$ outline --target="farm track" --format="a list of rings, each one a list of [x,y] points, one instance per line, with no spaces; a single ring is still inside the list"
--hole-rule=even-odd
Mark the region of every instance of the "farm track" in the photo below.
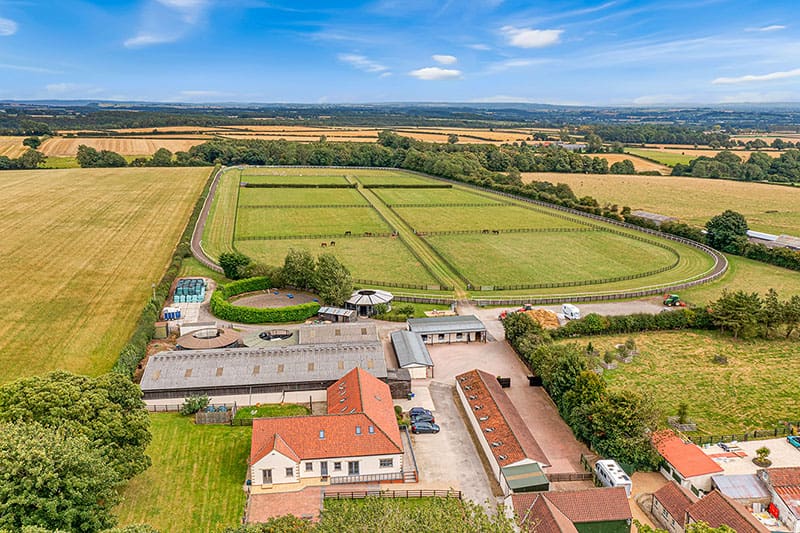
[[[216,189],[221,177],[227,169],[222,168],[217,171],[213,181],[210,187],[201,212],[195,225],[193,232],[190,246],[193,256],[205,266],[217,272],[222,272],[222,268],[213,261],[205,252],[202,247],[202,238],[207,220],[215,195]]]

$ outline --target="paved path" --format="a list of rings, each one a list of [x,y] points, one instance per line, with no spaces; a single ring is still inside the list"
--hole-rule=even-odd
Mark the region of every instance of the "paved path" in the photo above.
[[[201,244],[205,226],[220,178],[226,169],[224,167],[217,171],[209,190],[201,212],[196,223],[192,236],[190,247],[193,255],[196,259],[209,268],[217,272],[222,272],[222,268],[215,263],[204,251]]]

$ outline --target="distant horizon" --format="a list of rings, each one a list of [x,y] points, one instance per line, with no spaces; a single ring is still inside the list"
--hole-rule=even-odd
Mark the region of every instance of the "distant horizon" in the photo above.
[[[591,107],[695,106],[800,102],[800,3],[788,0],[565,0],[538,6],[524,0],[364,0],[289,2],[285,0],[65,0],[58,2],[0,1],[0,100],[96,100],[112,102],[205,103],[354,103],[423,102],[522,104]]]

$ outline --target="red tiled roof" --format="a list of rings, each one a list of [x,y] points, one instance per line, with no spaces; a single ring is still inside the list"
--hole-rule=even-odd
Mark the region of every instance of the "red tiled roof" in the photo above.
[[[785,467],[767,468],[766,471],[769,477],[769,483],[774,487],[800,487],[800,467]]]
[[[571,523],[584,523],[628,520],[633,519],[625,489],[621,487],[613,488],[600,488],[570,491],[563,491],[535,493],[516,493],[511,496],[515,512],[520,520],[524,520],[526,516],[538,518],[535,505],[538,498],[547,500],[565,516]],[[527,521],[528,527],[535,524]]]
[[[540,495],[536,495],[533,505],[525,509],[521,510],[523,514],[518,514],[518,523],[523,533],[576,533],[578,531],[574,525],[555,505],[546,498]]]
[[[389,386],[360,368],[355,368],[327,389],[329,415],[267,418],[253,420],[250,463],[254,463],[275,450],[297,461],[301,460],[395,454],[403,452],[402,444],[392,402]]]
[[[686,511],[690,505],[699,499],[676,483],[669,482],[652,495],[667,511],[678,523],[683,523]]]
[[[800,518],[800,487],[791,486],[793,487],[786,486],[788,487],[775,487],[774,489],[776,493],[794,515],[796,517]]]
[[[328,414],[336,414],[360,412],[365,414],[373,421],[375,426],[384,432],[389,439],[402,449],[401,439],[390,390],[387,384],[376,378],[364,369],[357,367],[336,382],[327,389]]]
[[[653,444],[666,461],[671,465],[685,478],[722,472],[723,468],[706,455],[701,449],[692,443],[686,443],[671,430],[663,430],[653,434],[652,439]]]
[[[483,437],[487,442],[498,464],[502,467],[510,465],[528,458],[545,466],[549,466],[549,461],[511,401],[501,387],[494,376],[480,370],[473,370],[456,376],[456,383],[461,389],[471,407],[472,415],[476,417],[481,428]],[[503,443],[498,446],[492,446],[497,442]],[[485,421],[480,421],[484,417],[488,417]]]
[[[732,528],[738,533],[766,533],[770,531],[762,524],[742,505],[715,490],[690,506],[687,511],[691,521],[707,523],[710,527],[715,528],[726,525]]]

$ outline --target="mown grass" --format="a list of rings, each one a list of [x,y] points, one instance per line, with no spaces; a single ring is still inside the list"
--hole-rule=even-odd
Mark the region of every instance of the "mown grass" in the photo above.
[[[165,533],[197,531],[211,532],[220,530],[224,527],[237,525],[244,513],[245,495],[243,490],[250,447],[251,426],[233,427],[226,425],[195,425],[192,418],[170,413],[150,414],[153,439],[146,453],[152,458],[152,467],[129,482],[122,491],[124,501],[115,509],[121,525],[146,523]]]
[[[305,249],[316,255],[323,253],[330,253],[336,256],[350,271],[354,278],[376,281],[426,285],[436,282],[420,262],[412,255],[401,241],[386,237],[372,237],[370,238],[344,238],[336,240],[336,246],[321,248],[319,240],[311,239],[279,240],[262,241],[250,240],[237,241],[236,248],[256,260],[271,265],[282,265],[285,257],[289,249]]]
[[[586,227],[576,222],[552,216],[544,212],[527,209],[520,207],[499,204],[495,206],[434,208],[428,207],[399,207],[394,210],[415,230],[424,232],[470,230],[475,231],[509,229],[555,228],[571,228]]]
[[[451,236],[431,236],[426,240],[452,263],[458,265],[464,275],[475,285],[559,283],[569,281],[602,279],[636,274],[668,266],[675,261],[675,255],[668,250],[643,242],[605,232],[577,233],[521,233],[494,235],[475,234]]]
[[[625,152],[634,155],[657,161],[668,166],[673,167],[677,164],[688,164],[691,160],[696,158],[696,156],[688,155],[684,155],[676,152],[656,150],[651,150],[635,148],[625,148]]]
[[[203,250],[213,259],[217,259],[221,253],[233,251],[233,242],[237,210],[238,195],[240,188],[240,170],[232,169],[223,173],[220,177],[205,226],[201,242]]]
[[[286,403],[288,404],[266,404],[239,408],[236,413],[235,418],[240,419],[265,418],[274,417],[301,416],[310,414],[309,408],[303,405]]]
[[[295,205],[299,206],[328,205],[368,205],[363,196],[357,191],[353,189],[304,189],[282,188],[250,188],[242,187],[239,192],[239,206],[278,205]]]
[[[267,183],[272,184],[296,184],[300,183],[309,184],[346,184],[347,181],[344,175],[298,175],[290,173],[283,175],[273,173],[271,174],[256,174],[255,171],[259,171],[262,169],[245,169],[242,174],[244,182],[248,183],[259,184]]]
[[[752,229],[778,234],[783,233],[800,235],[800,188],[754,183],[685,177],[604,175],[547,173],[525,173],[523,179],[568,184],[577,196],[591,195],[602,204],[609,203],[676,217],[686,222],[701,225],[714,216],[728,209],[743,213]]]
[[[0,214],[0,316],[0,382],[57,369],[95,375],[109,370],[132,332],[142,308],[151,296],[151,285],[160,279],[180,235],[209,174],[209,168],[183,168],[165,169],[134,168],[130,169],[86,169],[7,171],[0,174],[0,191],[5,202]]]
[[[238,209],[236,223],[236,238],[278,236],[335,235],[344,235],[348,230],[354,235],[361,235],[366,232],[375,233],[389,233],[391,230],[374,209],[368,208],[297,208],[271,209]]]
[[[680,403],[685,402],[689,407],[689,415],[698,425],[698,431],[703,434],[718,434],[760,429],[770,429],[784,421],[796,421],[800,415],[800,363],[797,340],[737,341],[726,335],[713,332],[678,331],[646,333],[633,335],[640,353],[631,364],[620,364],[618,368],[603,374],[612,389],[636,391],[651,394],[654,403],[662,412],[665,417],[675,415]],[[603,351],[625,340],[625,336],[582,338],[582,344],[590,340],[596,349]],[[713,357],[718,354],[726,356],[729,364],[721,365],[713,362]]]
[[[492,198],[477,194],[469,191],[456,188],[446,189],[380,189],[372,189],[380,200],[389,205],[400,204],[429,204],[464,203],[494,204],[497,205],[501,204],[502,199],[496,196]]]
[[[741,257],[728,255],[729,269],[721,278],[713,282],[689,289],[680,293],[685,300],[698,305],[708,303],[719,298],[725,289],[732,291],[758,292],[763,296],[770,288],[774,288],[782,299],[795,295],[800,295],[800,276],[798,272],[766,264]]]

